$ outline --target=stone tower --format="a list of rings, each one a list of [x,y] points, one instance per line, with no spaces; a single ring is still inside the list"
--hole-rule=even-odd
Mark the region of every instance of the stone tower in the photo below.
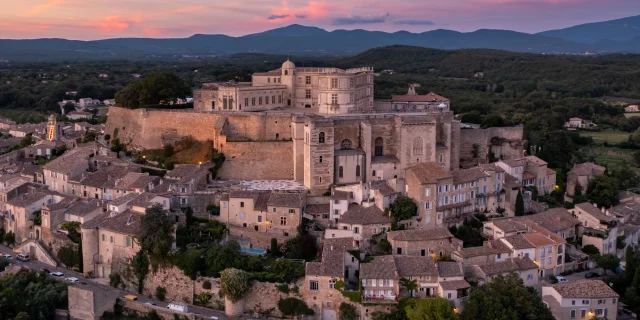
[[[49,116],[47,128],[47,140],[49,141],[53,141],[58,140],[58,131],[57,122],[55,117],[53,114]]]
[[[304,180],[305,187],[316,190],[326,191],[334,182],[334,129],[332,120],[319,118],[320,119],[308,119],[305,124],[304,132],[305,136],[304,147],[304,161],[305,165]]]
[[[295,83],[296,79],[295,78],[295,64],[289,60],[288,60],[283,63],[281,70],[283,72],[281,73],[282,85],[285,85],[287,88],[287,95],[284,99],[284,103],[288,106],[295,106],[295,94],[296,90]]]

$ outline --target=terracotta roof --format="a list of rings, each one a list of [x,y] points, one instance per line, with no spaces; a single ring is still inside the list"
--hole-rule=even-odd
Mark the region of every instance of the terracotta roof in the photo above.
[[[438,276],[438,271],[435,262],[431,256],[411,256],[401,255],[399,256],[394,256],[395,265],[399,276],[402,277],[429,276]]]
[[[395,102],[449,102],[449,99],[436,94],[432,92],[425,95],[392,95],[392,101]]]
[[[82,200],[71,204],[68,208],[64,213],[81,217],[83,217],[90,213],[94,212],[98,210],[102,211],[105,206],[105,202],[98,200],[93,199],[89,200]]]
[[[446,239],[453,238],[453,236],[447,228],[443,227],[439,227],[431,229],[419,229],[405,230],[393,231],[387,232],[387,238],[397,241],[424,241],[431,240]]]
[[[383,180],[376,180],[371,183],[371,189],[374,190],[378,190],[382,196],[386,196],[393,195],[397,193],[393,188],[391,188],[387,182]]]
[[[80,167],[88,167],[88,162],[89,156],[93,154],[94,152],[93,148],[75,148],[66,152],[62,155],[48,163],[43,166],[43,170],[48,170],[59,173],[63,174],[67,174],[75,170]]]
[[[469,288],[471,287],[469,283],[465,280],[455,280],[451,281],[445,281],[439,282],[439,286],[444,290],[456,290]]]
[[[308,204],[306,207],[306,213],[314,215],[328,213],[330,212],[330,204]]]
[[[496,163],[491,163],[487,164],[479,164],[478,167],[479,167],[486,171],[505,172],[504,169],[496,165],[494,164]]]
[[[254,206],[254,210],[266,212],[267,210],[268,202],[270,198],[270,193],[272,192],[260,192],[257,194],[257,198],[255,198]]]
[[[108,230],[116,233],[134,236],[139,236],[141,233],[141,222],[143,214],[140,214],[130,210],[127,210],[121,213],[106,212],[84,223],[81,227],[85,229],[89,229],[94,228]]]
[[[573,169],[568,173],[571,174],[575,174],[581,176],[585,176],[593,174],[601,174],[605,172],[606,170],[607,169],[603,167],[591,162],[587,162],[587,163],[576,164]]]
[[[302,208],[306,199],[305,195],[301,193],[271,193],[268,202],[268,206],[280,207],[293,208]]]
[[[513,189],[522,187],[521,183],[518,182],[517,178],[514,177],[507,173],[504,173],[504,185],[506,188],[510,188]]]
[[[512,246],[514,250],[520,250],[525,249],[536,248],[536,246],[527,240],[523,235],[519,234],[502,238],[502,241],[505,241]]]
[[[458,262],[440,261],[436,262],[436,263],[438,271],[438,275],[441,277],[452,277],[463,276],[464,274],[463,270],[462,263]]]
[[[548,210],[541,213],[530,215],[523,217],[517,218],[515,219],[528,220],[532,221],[536,224],[552,232],[557,232],[582,224],[579,220],[573,217],[571,213],[567,210],[563,208],[553,208]]]
[[[615,217],[611,216],[606,216],[608,215],[602,213],[601,210],[596,207],[592,204],[588,202],[584,202],[584,203],[577,204],[575,207],[580,209],[595,218],[601,221],[606,221],[608,222],[616,220]]]
[[[557,174],[556,173],[556,171],[552,169],[548,168],[547,169],[547,175]]]
[[[17,207],[24,207],[28,206],[32,204],[36,204],[37,209],[40,209],[40,207],[45,205],[47,201],[43,201],[39,207],[37,202],[39,202],[46,197],[52,193],[48,192],[43,192],[39,191],[34,193],[27,193],[16,197],[8,201],[7,200],[7,204]]]
[[[513,251],[505,244],[505,243],[498,239],[494,239],[489,241],[490,246],[495,249],[498,253],[509,253]]]
[[[510,167],[519,167],[524,166],[525,162],[523,158],[519,158],[521,159],[511,159],[501,160],[499,161],[506,164]]]
[[[537,165],[546,165],[549,164],[545,161],[541,159],[536,156],[528,156],[524,158],[529,162],[531,162]]]
[[[496,227],[507,233],[515,232],[523,230],[527,230],[527,226],[512,218],[507,218],[505,219],[497,219],[489,221],[490,222]]]
[[[592,299],[609,298],[620,297],[614,290],[601,280],[579,280],[572,282],[552,285],[551,287],[557,291],[563,298],[588,298]]]
[[[485,171],[478,167],[473,168],[457,170],[452,172],[453,178],[453,183],[456,184],[471,182],[476,181],[482,178],[490,176],[484,172]]]
[[[534,269],[538,269],[538,266],[529,259],[530,258],[525,257],[523,258],[511,258],[504,261],[498,262],[489,263],[480,265],[477,266],[486,276],[491,276],[514,272]],[[523,263],[516,263],[516,261],[519,261],[523,259]]]
[[[390,224],[391,220],[388,216],[384,215],[384,212],[375,205],[369,207],[365,207],[355,204],[351,204],[346,212],[342,216],[339,220],[339,223],[352,224],[366,225],[377,224]]]
[[[496,249],[488,245],[488,243],[485,243],[485,245],[476,247],[472,247],[464,248],[460,251],[461,256],[464,258],[468,258],[481,256],[485,256],[499,253]]]
[[[118,198],[111,201],[110,204],[115,206],[119,206],[121,205],[132,201],[140,195],[136,193],[130,193]]]
[[[235,198],[250,199],[254,199],[259,193],[258,191],[242,190],[231,190],[229,194],[229,198]]]
[[[432,162],[422,163],[418,164],[406,169],[407,173],[411,173],[419,180],[421,184],[434,183],[441,179],[451,178],[452,176],[451,172],[446,172],[441,166],[437,164]]]
[[[522,176],[522,179],[525,180],[530,179],[534,179],[536,176],[532,173],[528,171],[525,171]]]
[[[531,233],[527,233],[522,235],[524,238],[537,247],[544,246],[553,245],[557,242],[548,237],[538,232],[533,232]]]

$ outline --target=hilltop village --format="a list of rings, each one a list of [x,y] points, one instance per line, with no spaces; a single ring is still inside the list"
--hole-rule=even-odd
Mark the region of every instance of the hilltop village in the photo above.
[[[31,147],[1,155],[0,200],[5,244],[34,264],[31,268],[66,268],[77,282],[69,290],[69,312],[72,319],[98,319],[117,305],[132,314],[156,313],[167,320],[178,314],[194,319],[237,317],[250,314],[264,316],[303,316],[318,319],[378,319],[400,307],[404,298],[443,299],[454,313],[462,312],[474,288],[510,277],[533,289],[556,319],[617,318],[619,295],[601,280],[564,277],[598,267],[614,271],[619,265],[605,267],[597,257],[625,258],[625,248],[637,249],[640,230],[640,199],[632,192],[620,193],[621,204],[601,209],[583,198],[591,180],[605,174],[606,168],[591,162],[578,164],[563,178],[525,145],[522,126],[482,128],[461,122],[451,109],[451,100],[436,93],[418,94],[419,84],[409,84],[406,94],[386,100],[374,100],[374,70],[368,67],[352,69],[298,67],[288,60],[277,70],[253,74],[251,82],[207,83],[193,92],[193,109],[128,109],[111,106],[106,125],[75,125],[73,130],[51,117],[47,125],[31,133],[38,142]],[[173,163],[164,171],[144,153],[153,150],[171,157],[187,142],[209,156],[198,163]],[[541,199],[558,191],[561,183],[568,207],[551,207]],[[95,131],[95,140],[76,143],[74,131]],[[34,157],[41,157],[44,164],[33,164]],[[228,282],[244,284],[230,289]],[[4,121],[7,130],[17,125]],[[597,255],[585,253],[595,247]]]

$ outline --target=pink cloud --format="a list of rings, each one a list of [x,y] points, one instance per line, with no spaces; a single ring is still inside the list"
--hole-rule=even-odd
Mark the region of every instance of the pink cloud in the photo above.
[[[96,28],[101,34],[107,35],[111,35],[120,33],[130,28],[132,24],[131,21],[119,16],[109,16],[100,21],[92,22],[88,22],[87,25],[88,26]]]
[[[205,6],[199,5],[201,6],[191,6],[179,8],[173,11],[175,13],[187,13],[200,12],[205,11]]]
[[[52,8],[56,6],[62,5],[68,3],[64,0],[49,0],[42,3],[33,7],[30,11],[26,13],[26,16],[35,16],[45,12]]]

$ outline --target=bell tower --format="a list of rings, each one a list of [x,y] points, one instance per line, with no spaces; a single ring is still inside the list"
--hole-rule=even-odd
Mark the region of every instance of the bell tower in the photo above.
[[[283,63],[281,70],[282,72],[281,74],[282,84],[286,86],[288,91],[286,96],[283,101],[286,106],[295,106],[296,101],[295,96],[296,91],[295,82],[295,64],[289,60],[288,60]]]
[[[53,141],[58,140],[58,136],[57,123],[55,116],[53,114],[49,116],[47,128],[47,140],[49,141]]]

